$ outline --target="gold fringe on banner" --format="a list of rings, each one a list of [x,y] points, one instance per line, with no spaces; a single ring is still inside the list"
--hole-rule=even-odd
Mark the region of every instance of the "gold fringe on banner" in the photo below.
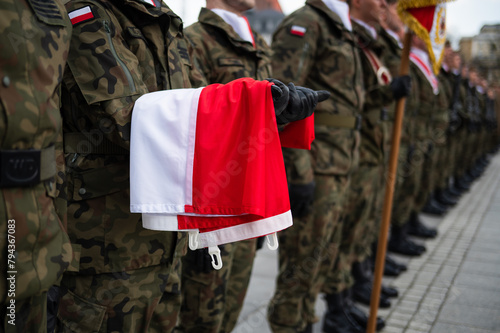
[[[408,12],[409,9],[428,7],[432,6],[436,6],[443,3],[455,1],[456,0],[399,0],[398,3],[398,13],[404,24],[420,38],[425,42],[428,47],[428,50],[433,50],[432,45],[430,34],[425,27],[423,27],[419,21]],[[428,54],[429,55],[435,74],[438,74],[441,66],[444,55],[442,51],[437,60],[436,56],[433,51]]]

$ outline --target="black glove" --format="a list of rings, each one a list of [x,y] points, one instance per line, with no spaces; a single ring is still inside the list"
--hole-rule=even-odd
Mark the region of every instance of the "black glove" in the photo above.
[[[274,83],[271,89],[275,111],[276,116],[279,116],[286,108],[288,104],[289,100],[289,90],[287,86],[282,82],[278,80],[272,78],[268,78],[267,81]]]
[[[405,97],[409,96],[411,89],[411,77],[408,75],[398,77],[394,78],[390,84],[390,89],[392,90],[393,94],[395,100],[399,100],[403,97]]]
[[[329,98],[330,94],[329,92],[321,90],[319,91],[315,91],[311,89],[299,86],[296,87],[293,83],[289,83],[287,88],[281,81],[274,79],[265,79],[275,84],[272,88],[273,102],[274,102],[276,117],[278,125],[283,125],[293,121],[304,119],[311,115],[313,113],[317,103],[324,101]],[[282,109],[286,95],[287,100],[286,107]]]
[[[305,185],[297,184],[289,184],[289,194],[290,200],[291,210],[293,217],[301,218],[306,216],[311,213],[314,199],[315,182],[313,181]]]

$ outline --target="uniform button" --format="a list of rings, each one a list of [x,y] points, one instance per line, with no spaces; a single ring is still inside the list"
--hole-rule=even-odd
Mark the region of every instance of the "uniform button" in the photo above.
[[[84,188],[80,188],[79,191],[80,196],[81,195],[85,195],[86,193],[86,189]]]
[[[11,82],[9,76],[4,76],[2,79],[2,83],[4,87],[9,87]]]

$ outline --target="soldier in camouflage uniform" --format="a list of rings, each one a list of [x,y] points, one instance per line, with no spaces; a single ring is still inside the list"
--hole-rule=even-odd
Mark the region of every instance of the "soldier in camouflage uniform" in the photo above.
[[[0,332],[47,332],[47,291],[54,284],[58,283],[63,273],[71,265],[72,249],[65,231],[65,205],[56,205],[57,197],[65,198],[63,193],[64,164],[61,147],[62,123],[59,107],[60,103],[60,85],[68,55],[71,32],[71,26],[64,8],[58,1],[20,0],[1,0],[0,5],[1,14],[0,27],[1,50],[0,61],[0,162],[0,249],[1,253],[0,268]]]
[[[191,46],[185,38],[181,19],[159,0],[99,1],[74,0],[65,4],[74,27],[68,62],[69,70],[65,76],[63,85],[64,147],[67,164],[68,202],[68,231],[71,241],[81,248],[79,273],[65,274],[61,284],[61,297],[58,315],[59,332],[68,332],[84,330],[103,332],[171,332],[176,324],[181,301],[180,288],[181,258],[186,250],[186,238],[184,233],[147,230],[142,227],[141,214],[130,214],[129,152],[132,111],[136,100],[141,96],[150,92],[204,85],[205,81],[196,69],[196,64],[191,61]],[[304,97],[310,104],[292,105],[289,116],[310,115],[319,98],[316,93],[314,98]],[[288,95],[284,95],[284,108],[275,108],[281,110],[288,108]]]
[[[64,147],[67,166],[68,208],[68,232],[72,243],[81,248],[79,273],[65,273],[61,285],[61,296],[58,315],[59,332],[87,331],[104,332],[171,332],[175,326],[180,305],[180,258],[186,250],[186,238],[182,233],[146,230],[142,227],[141,214],[130,214],[129,181],[129,154],[131,115],[134,103],[141,95],[154,91],[191,87],[191,79],[199,84],[203,83],[202,77],[195,81],[191,76],[193,65],[190,59],[188,43],[183,36],[181,19],[160,1],[68,1],[66,7],[74,25],[68,62],[69,68],[64,77],[62,110],[64,119]]]
[[[393,110],[395,106],[394,101],[409,94],[411,80],[409,76],[393,78],[381,60],[384,53],[390,51],[384,49],[384,44],[379,41],[380,37],[376,30],[387,9],[385,1],[371,0],[363,0],[350,3],[350,10],[355,37],[361,51],[361,65],[363,72],[363,80],[367,93],[362,115],[360,158],[359,167],[351,175],[351,184],[348,191],[347,204],[343,212],[342,239],[338,257],[323,289],[327,296],[328,301],[352,287],[352,294],[354,299],[366,304],[370,302],[372,279],[365,264],[371,252],[372,243],[376,240],[380,218],[385,179],[384,175],[390,131],[388,110]],[[325,317],[324,329],[329,332],[345,332],[334,328],[343,326],[342,315],[330,310]],[[388,297],[397,295],[397,290],[384,286],[380,301],[381,308],[391,306]],[[358,321],[359,326],[366,328],[367,318]],[[383,321],[379,319],[378,330],[384,326]],[[351,331],[359,331],[359,327],[354,326]]]
[[[432,74],[421,66],[417,66],[418,62],[425,63],[426,57],[426,45],[414,35],[412,53],[420,52],[419,60],[411,59],[410,70],[414,79],[412,83],[416,86],[415,95],[408,102],[406,109],[406,115],[412,117],[413,126],[410,130],[410,143],[405,161],[403,174],[397,178],[399,182],[402,175],[404,177],[401,191],[395,193],[392,222],[391,233],[388,249],[393,252],[416,257],[425,251],[425,247],[414,242],[408,238],[408,224],[411,212],[420,212],[422,206],[417,207],[415,198],[421,191],[424,166],[426,161],[433,161],[429,157],[429,150],[430,143],[436,141],[436,137],[431,137],[433,125],[431,120],[435,117],[435,113],[439,111],[437,94],[439,86],[437,80]],[[434,86],[429,82],[434,79]],[[426,191],[424,200],[428,199]],[[423,74],[427,71],[428,75]]]
[[[422,166],[422,178],[414,180],[420,184],[420,188],[416,193],[414,211],[420,212],[429,198],[431,193],[434,189],[436,182],[435,174],[438,159],[437,148],[446,144],[446,133],[449,122],[449,116],[447,108],[447,102],[442,85],[433,74],[432,69],[429,72],[430,64],[426,68],[420,65],[418,73],[418,80],[420,88],[420,103],[418,111],[417,139],[416,148],[419,153],[424,153],[425,157]],[[414,42],[415,47],[412,51],[416,58],[412,58],[415,64],[426,64],[426,46],[420,39],[415,37]],[[421,121],[422,126],[419,126]]]
[[[223,265],[222,270],[212,270],[211,259],[205,249],[190,251],[183,259],[182,288],[183,301],[177,330],[183,332],[231,332],[235,325],[243,304],[251,274],[256,251],[257,239],[252,239],[224,245],[221,254]],[[255,0],[238,1],[228,0],[221,1],[207,0],[207,8],[202,9],[199,15],[199,21],[185,30],[186,36],[194,46],[194,57],[208,83],[226,83],[242,77],[250,77],[261,80],[271,77],[271,49],[261,36],[250,29],[247,20],[241,15],[243,11],[254,8]]]
[[[268,317],[273,332],[309,332],[315,319],[314,308],[317,295],[324,281],[338,250],[340,233],[340,216],[349,182],[349,175],[358,165],[359,115],[365,99],[357,44],[351,31],[347,5],[344,1],[320,0],[308,0],[304,6],[285,18],[273,37],[273,73],[279,80],[290,81],[315,89],[325,89],[332,93],[331,98],[317,107],[315,118],[315,140],[310,151],[284,148],[294,226],[280,233],[279,273],[275,293],[269,304]]]

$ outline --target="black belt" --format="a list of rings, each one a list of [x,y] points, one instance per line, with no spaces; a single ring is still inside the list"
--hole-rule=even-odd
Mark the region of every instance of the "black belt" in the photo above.
[[[56,173],[55,148],[53,146],[40,150],[0,150],[0,188],[20,187],[31,186],[35,185],[43,181],[53,177]]]

